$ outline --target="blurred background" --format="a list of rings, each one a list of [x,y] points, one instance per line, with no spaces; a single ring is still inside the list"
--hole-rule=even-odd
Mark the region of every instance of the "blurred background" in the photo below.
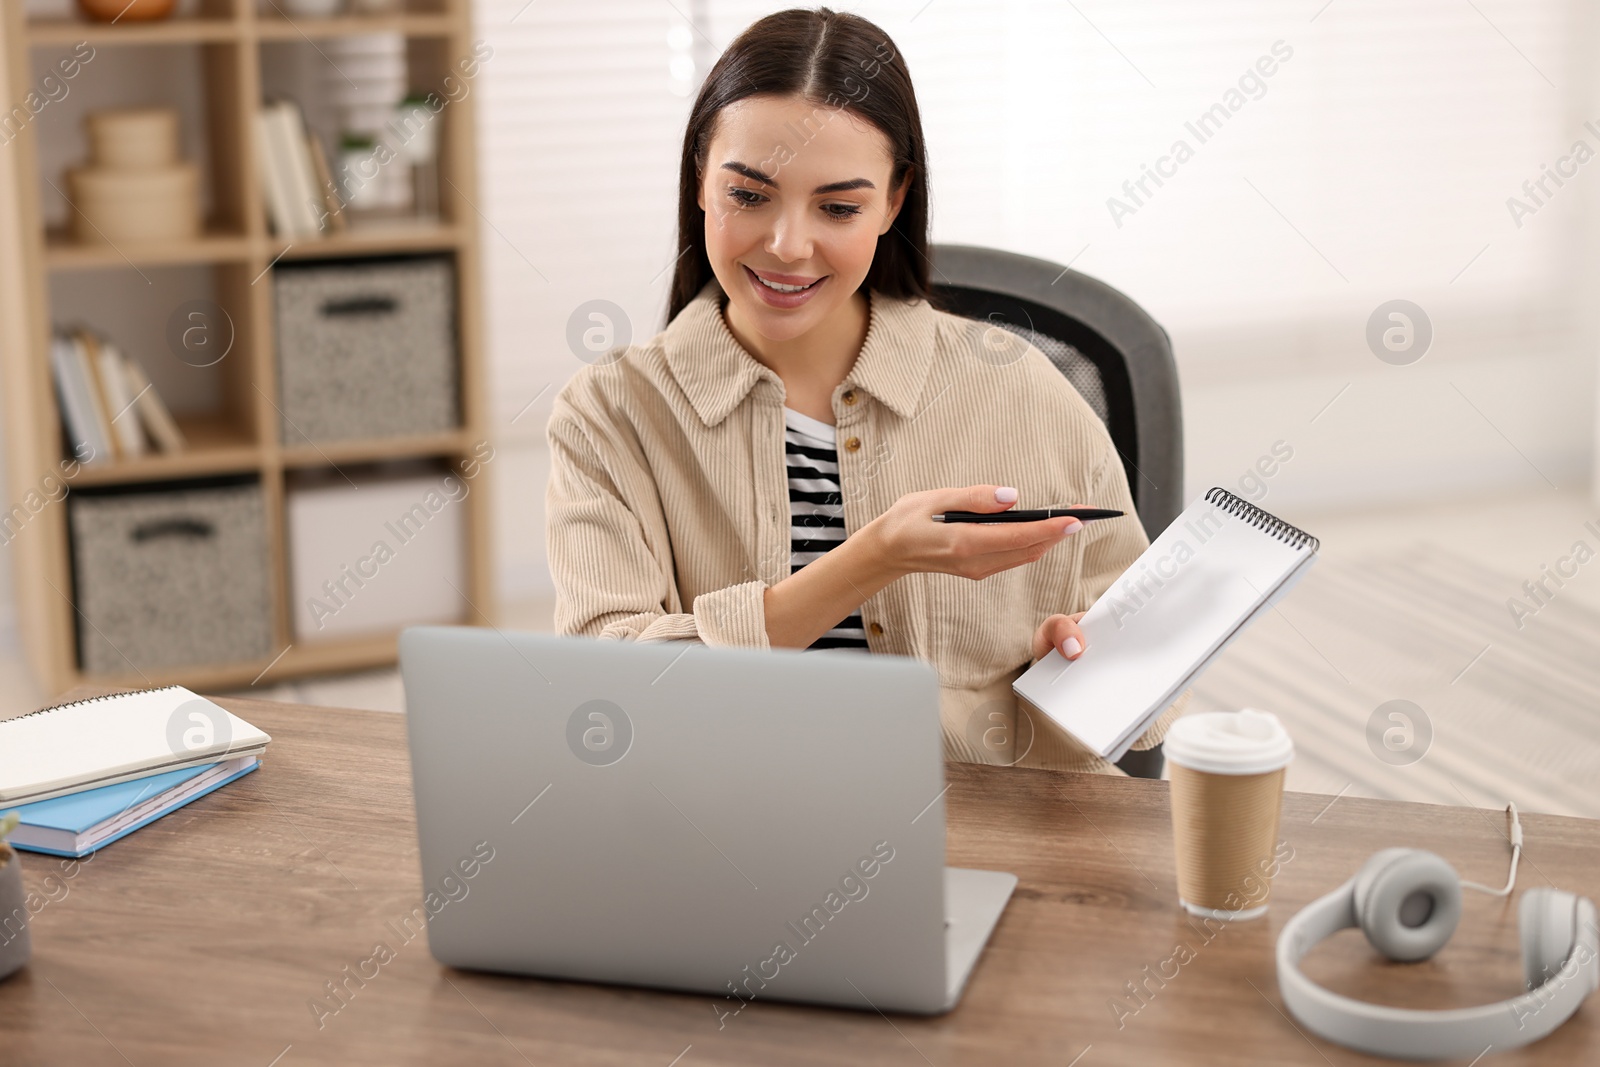
[[[1139,303],[1171,333],[1183,402],[1187,498],[1224,486],[1319,536],[1323,558],[1300,588],[1223,656],[1197,687],[1198,707],[1260,706],[1288,721],[1300,749],[1289,787],[1599,816],[1600,507],[1596,506],[1596,248],[1600,248],[1600,98],[1593,7],[1568,0],[1310,0],[1306,4],[916,0],[840,5],[881,25],[901,50],[917,88],[930,157],[933,238],[1051,259],[1109,283]],[[264,565],[238,610],[268,612],[253,645],[210,650],[232,667],[208,673],[188,663],[175,674],[214,688],[345,706],[400,707],[399,685],[385,661],[396,621],[443,612],[506,626],[549,628],[553,590],[544,552],[545,424],[553,396],[582,363],[568,328],[584,304],[608,300],[617,307],[616,341],[647,339],[662,327],[673,255],[676,175],[686,110],[720,50],[752,20],[789,5],[744,0],[183,0],[164,19],[139,24],[92,23],[72,3],[32,0],[7,17],[10,97],[39,96],[0,148],[16,233],[38,246],[6,261],[7,309],[30,309],[29,331],[7,333],[6,501],[19,501],[81,440],[27,412],[53,402],[51,334],[81,327],[136,358],[183,433],[187,451],[161,452],[152,413],[145,455],[83,465],[83,530],[119,511],[129,486],[166,493],[244,488]],[[88,668],[99,638],[85,636],[77,528],[60,505],[28,510],[7,551],[34,540],[0,585],[6,712],[27,710],[96,675]],[[176,114],[176,159],[198,167],[199,230],[101,241],[73,201],[94,194],[96,110],[168,108]],[[415,395],[374,399],[358,381],[321,381],[286,337],[317,347],[285,308],[298,285],[322,315],[405,317],[404,337],[442,330],[449,352],[417,348],[417,371],[461,392],[455,412],[430,412]],[[435,486],[427,537],[367,569],[392,575],[454,574],[442,602],[370,589],[339,577],[367,546],[335,532],[407,514]],[[317,398],[333,387],[414,420],[317,430]],[[307,170],[341,192],[323,205],[349,220],[295,219],[294,181]],[[209,344],[226,321],[238,346],[216,362],[181,338],[198,321]],[[103,676],[137,683],[126,652],[101,648]],[[387,149],[402,165],[369,182],[346,180]],[[86,40],[95,52],[69,79],[60,65]],[[26,632],[50,649],[24,658]],[[1405,344],[1371,343],[1398,327]]]

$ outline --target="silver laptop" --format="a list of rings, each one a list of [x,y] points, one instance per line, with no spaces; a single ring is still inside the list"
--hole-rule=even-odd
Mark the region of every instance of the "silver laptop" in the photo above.
[[[936,673],[916,658],[852,652],[713,648],[694,642],[628,642],[459,627],[416,627],[400,637],[430,950],[441,963],[464,968],[708,993],[722,1026],[752,1000],[787,1000],[873,1010],[936,1013],[953,1008],[1018,879],[1013,874],[946,867],[943,762]]]

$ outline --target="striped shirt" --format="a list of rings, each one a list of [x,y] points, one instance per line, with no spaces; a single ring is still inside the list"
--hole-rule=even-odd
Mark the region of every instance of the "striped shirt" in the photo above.
[[[791,574],[846,540],[846,530],[837,460],[835,427],[785,406],[785,445],[791,532]],[[856,649],[870,651],[859,609],[812,643],[808,649]]]

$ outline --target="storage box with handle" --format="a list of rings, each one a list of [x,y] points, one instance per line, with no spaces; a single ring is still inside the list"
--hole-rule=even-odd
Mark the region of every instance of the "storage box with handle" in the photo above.
[[[133,675],[154,669],[248,661],[273,655],[271,577],[263,493],[255,478],[232,478],[150,486],[74,490],[68,498],[80,664],[87,674]]]
[[[449,256],[422,256],[371,260],[284,264],[274,268],[275,311],[283,443],[290,448],[316,442],[428,434],[450,430],[460,425],[458,354],[454,308],[454,269]]]

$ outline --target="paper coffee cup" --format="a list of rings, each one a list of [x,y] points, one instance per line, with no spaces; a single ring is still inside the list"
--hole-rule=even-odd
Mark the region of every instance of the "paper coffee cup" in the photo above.
[[[1228,920],[1256,918],[1266,912],[1275,859],[1285,769],[1293,756],[1293,743],[1280,721],[1270,713],[1247,709],[1236,712],[1197,713],[1179,718],[1165,736],[1163,746],[1170,769],[1172,822],[1180,903],[1191,914]]]

